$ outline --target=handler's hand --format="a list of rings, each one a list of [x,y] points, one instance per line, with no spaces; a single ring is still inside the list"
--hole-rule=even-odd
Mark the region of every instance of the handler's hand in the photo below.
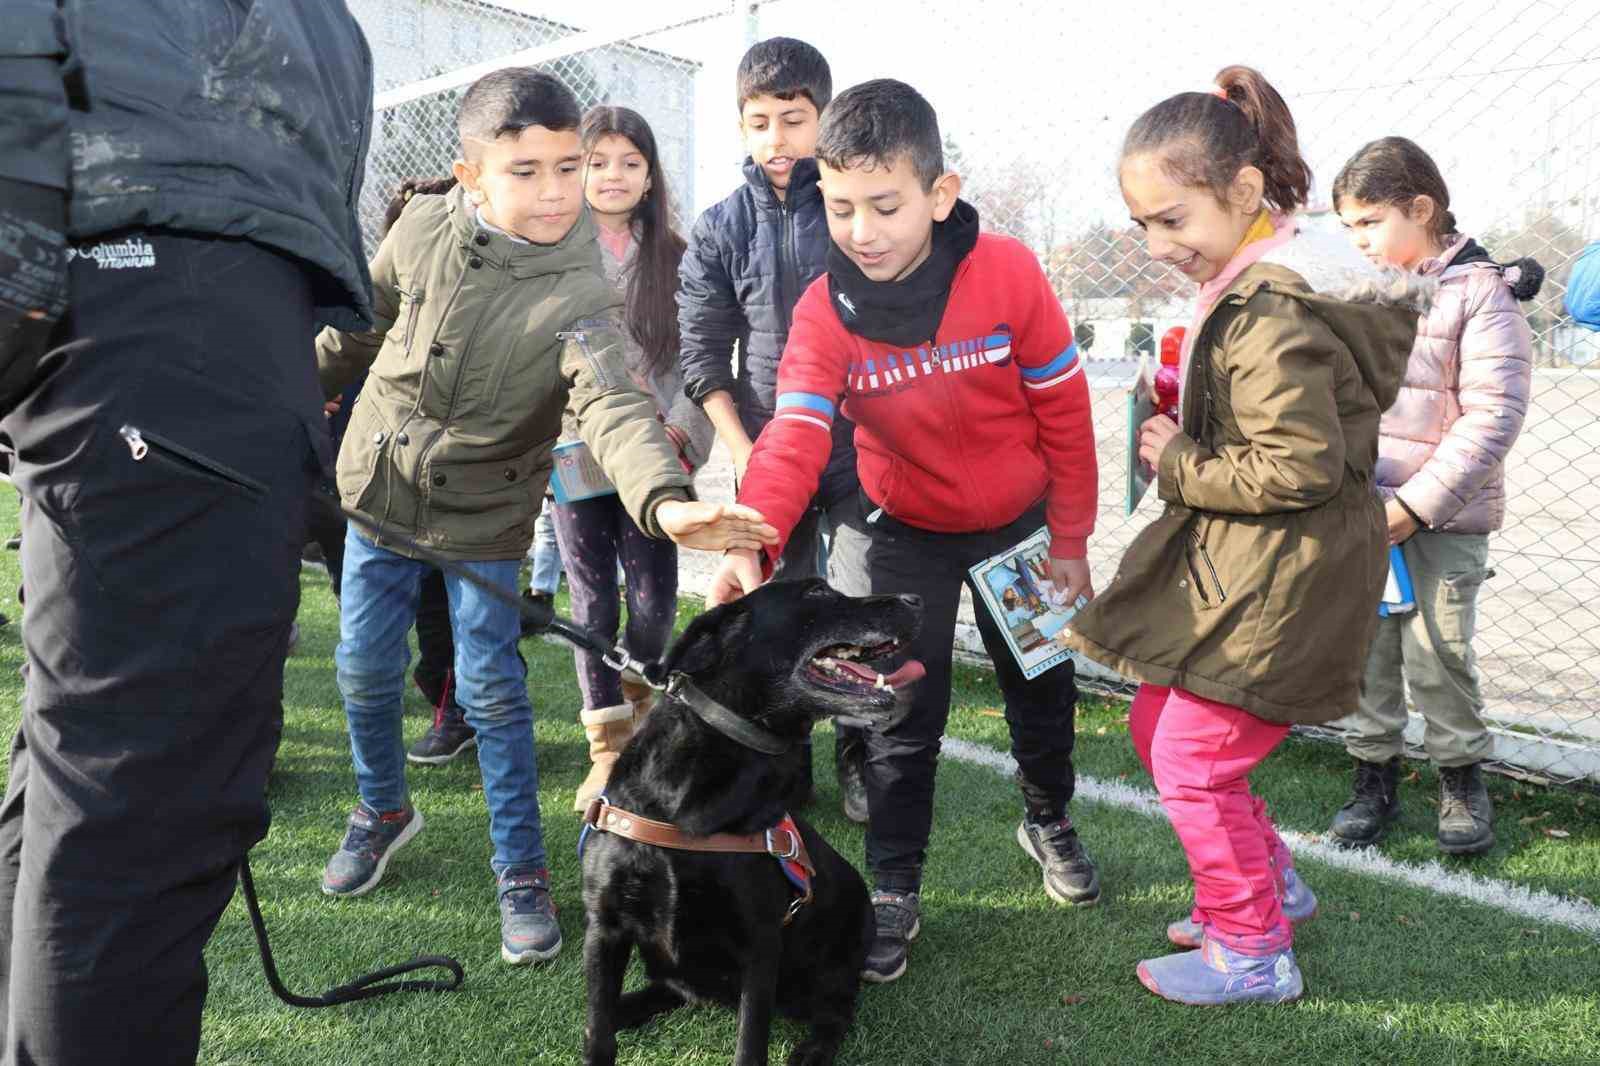
[[[669,538],[679,545],[705,550],[719,550],[735,548],[758,550],[764,545],[778,543],[777,529],[766,523],[760,512],[743,505],[669,499],[659,504],[655,512],[656,521]]]
[[[724,556],[713,576],[707,594],[706,601],[708,606],[716,606],[736,600],[763,584],[758,552],[746,549],[730,549]]]
[[[1086,559],[1060,559],[1051,557],[1049,561],[1050,579],[1055,589],[1063,594],[1067,606],[1075,606],[1080,595],[1090,601],[1096,596],[1092,584],[1089,566]]]
[[[1418,524],[1397,500],[1391,498],[1385,505],[1385,512],[1388,534],[1388,542],[1392,546],[1401,544],[1411,537],[1419,528]]]
[[[326,401],[324,405],[324,413],[325,419],[329,419],[340,411],[340,400],[336,397],[335,399]]]
[[[1138,454],[1139,459],[1152,469],[1158,468],[1160,456],[1172,439],[1182,434],[1178,425],[1167,416],[1158,414],[1145,421],[1140,428]]]

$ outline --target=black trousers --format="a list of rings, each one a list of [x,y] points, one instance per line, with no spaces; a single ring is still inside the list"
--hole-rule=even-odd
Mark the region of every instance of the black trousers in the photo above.
[[[968,568],[1023,540],[1045,523],[1042,503],[1000,530],[942,535],[911,527],[878,511],[863,494],[835,533],[831,566],[852,593],[889,594],[917,593],[924,601],[924,623],[907,656],[923,662],[927,676],[915,688],[911,713],[891,730],[866,730],[865,778],[870,809],[865,854],[877,886],[905,891],[918,887],[932,824],[937,758],[950,707],[953,640],[961,587],[970,584]],[[1074,775],[1071,757],[1077,693],[1072,662],[1063,663],[1030,680],[1024,677],[997,624],[981,605],[975,613],[980,635],[996,669],[1026,808],[1036,813],[1063,812],[1073,793]]]
[[[71,265],[71,307],[43,364],[45,380],[0,426],[17,450],[16,482],[23,495],[26,688],[0,819],[0,1036],[4,1064],[187,1064],[196,1061],[207,981],[202,951],[233,891],[240,860],[268,829],[266,785],[281,733],[283,668],[289,628],[295,615],[307,501],[328,451],[314,364],[311,282],[297,263],[249,243],[140,232],[107,237],[121,248],[102,257],[80,254]]]

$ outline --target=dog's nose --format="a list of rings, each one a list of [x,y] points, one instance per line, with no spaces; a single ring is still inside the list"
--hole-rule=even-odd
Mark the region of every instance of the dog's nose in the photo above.
[[[899,600],[908,606],[919,610],[923,605],[923,599],[920,595],[914,594],[902,594],[898,596]]]

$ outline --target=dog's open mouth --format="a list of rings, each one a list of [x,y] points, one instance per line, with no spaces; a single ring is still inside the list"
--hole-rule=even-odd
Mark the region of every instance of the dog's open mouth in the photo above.
[[[889,674],[883,673],[876,664],[893,656],[902,647],[899,641],[892,640],[873,645],[834,644],[821,649],[808,662],[806,672],[810,679],[832,689],[853,693],[892,692],[920,680],[926,674],[923,665],[917,660],[908,660]]]

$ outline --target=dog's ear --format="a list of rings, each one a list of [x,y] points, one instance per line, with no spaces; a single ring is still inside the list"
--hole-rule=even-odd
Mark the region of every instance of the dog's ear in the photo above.
[[[664,662],[665,673],[680,672],[692,676],[715,668],[721,664],[725,648],[729,642],[737,640],[749,625],[749,608],[742,600],[716,607],[694,618],[670,650]]]

